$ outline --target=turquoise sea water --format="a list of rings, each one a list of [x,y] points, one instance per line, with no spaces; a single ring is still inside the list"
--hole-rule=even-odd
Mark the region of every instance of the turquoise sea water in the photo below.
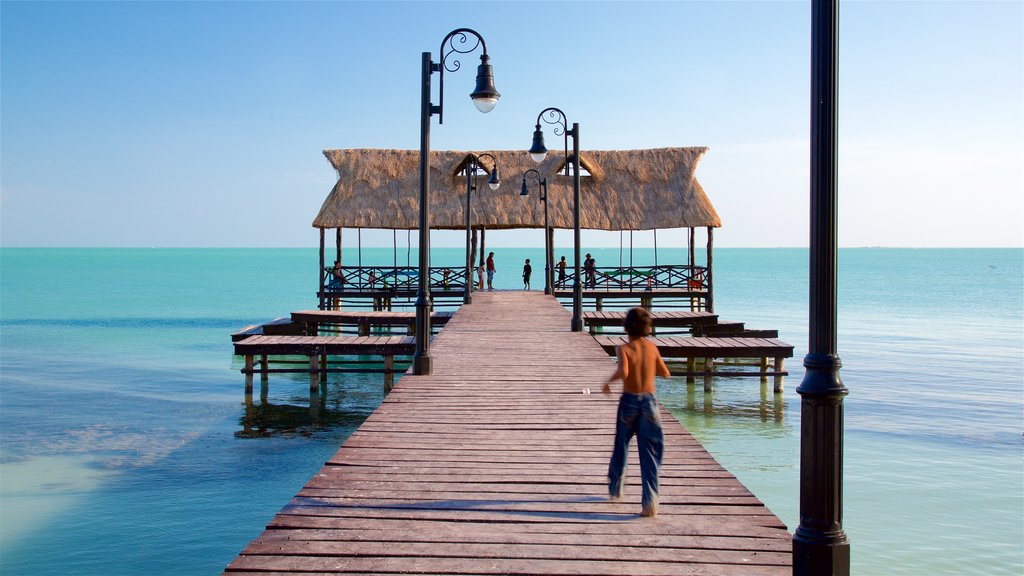
[[[383,399],[381,375],[331,375],[314,416],[305,375],[271,375],[266,403],[245,409],[239,359],[231,357],[230,334],[247,324],[315,306],[317,250],[5,249],[0,250],[0,574],[198,575],[219,573]],[[839,349],[847,388],[844,526],[851,540],[855,574],[1021,574],[1024,563],[1024,250],[840,250]],[[752,379],[720,379],[710,396],[675,379],[659,382],[659,396],[691,431],[792,529],[798,524],[799,385],[807,337],[807,253],[799,249],[718,249],[715,254],[716,308],[722,318],[780,331],[781,338],[797,346],[783,396],[775,396]],[[496,288],[518,289],[523,259],[544,260],[540,249],[498,249]],[[392,264],[391,249],[363,249],[363,263]],[[465,253],[459,249],[435,250],[433,264],[457,264]],[[619,249],[596,249],[598,265],[617,265]],[[682,262],[684,251],[661,249],[659,263]],[[651,263],[653,253],[637,250],[634,264]]]

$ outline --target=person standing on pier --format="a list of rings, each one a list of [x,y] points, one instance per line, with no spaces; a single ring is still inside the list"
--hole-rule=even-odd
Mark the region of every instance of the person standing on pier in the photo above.
[[[566,276],[566,272],[565,272],[567,264],[565,256],[561,256],[560,261],[556,265],[559,271],[558,278],[558,287],[564,287],[565,283]]]
[[[492,281],[493,283],[493,277],[496,271],[493,257],[495,252],[490,252],[486,260],[487,286],[487,290],[493,290]]]
[[[602,390],[606,395],[611,393],[610,383],[621,380],[624,384],[618,407],[615,439],[608,472],[610,500],[616,501],[622,497],[630,441],[635,434],[637,440],[642,482],[642,517],[655,517],[658,509],[659,473],[664,447],[664,438],[661,426],[658,405],[655,395],[655,375],[669,377],[670,373],[656,346],[644,338],[651,333],[652,323],[650,312],[637,306],[627,312],[624,326],[629,342],[617,348],[618,365],[616,371],[604,385]]]
[[[530,264],[530,259],[526,259],[523,270],[523,274],[524,290],[530,290],[530,280],[532,272],[532,268]]]
[[[583,264],[585,275],[584,287],[591,288],[596,287],[596,261],[589,252],[587,253]]]

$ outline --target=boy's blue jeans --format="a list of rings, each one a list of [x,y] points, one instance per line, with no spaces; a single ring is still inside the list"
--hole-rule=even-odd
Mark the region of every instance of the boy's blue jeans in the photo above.
[[[632,437],[637,436],[642,483],[642,507],[647,508],[658,503],[659,473],[664,447],[664,442],[657,402],[652,394],[640,394],[622,393],[618,408],[615,441],[608,472],[610,496],[614,498],[621,497],[628,460],[629,445]]]

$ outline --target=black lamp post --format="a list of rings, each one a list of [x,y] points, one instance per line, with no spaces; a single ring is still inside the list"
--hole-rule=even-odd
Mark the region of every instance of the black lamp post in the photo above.
[[[574,204],[573,218],[574,228],[574,268],[575,274],[573,288],[573,316],[571,322],[571,331],[578,332],[583,331],[582,308],[582,291],[580,261],[580,168],[579,145],[579,123],[572,123],[572,129],[568,129],[568,124],[564,112],[557,108],[550,107],[541,111],[538,116],[533,137],[533,142],[529,152],[533,160],[539,163],[543,160],[547,152],[540,123],[542,119],[547,123],[555,125],[554,131],[556,135],[564,135],[564,149],[567,165],[569,160],[568,151],[568,139],[571,135],[573,139],[572,174],[573,178]],[[544,117],[546,112],[548,116]]]
[[[848,391],[840,379],[841,361],[837,353],[837,102],[838,0],[812,0],[812,44],[810,181],[809,336],[809,350],[804,359],[805,376],[796,391],[801,395],[800,523],[794,534],[792,556],[794,575],[849,575],[850,545],[842,526],[842,476],[844,411],[843,400]]]
[[[492,69],[484,40],[477,32],[467,28],[459,28],[447,34],[440,45],[441,63],[432,62],[430,52],[422,52],[421,107],[419,251],[419,271],[416,307],[414,373],[418,375],[431,374],[431,358],[429,354],[430,322],[429,251],[429,187],[430,117],[436,113],[439,117],[439,123],[443,123],[443,91],[444,71],[454,72],[460,69],[461,65],[458,59],[453,59],[449,65],[446,61],[451,54],[464,54],[474,51],[479,45],[482,49],[481,62],[478,68],[475,90],[469,95],[479,111],[486,113],[493,109],[500,96],[494,86]],[[437,71],[440,76],[440,105],[431,105],[431,75]],[[475,37],[476,43],[468,44],[470,36]]]
[[[553,262],[551,262],[551,248],[549,244],[548,200],[547,191],[548,191],[546,178],[542,178],[539,171],[535,169],[529,169],[523,174],[520,196],[529,196],[529,189],[527,185],[527,176],[533,176],[537,180],[540,192],[540,200],[544,206],[544,228],[545,250],[545,265],[544,269],[545,279],[544,293],[549,296],[552,292],[552,274]]]
[[[472,269],[471,246],[471,194],[476,188],[476,180],[480,165],[479,160],[485,157],[490,159],[493,167],[489,174],[488,185],[491,190],[497,190],[501,185],[497,160],[490,154],[485,153],[478,155],[471,155],[471,159],[466,165],[466,205],[465,210],[466,232],[466,260],[464,304],[472,304]]]

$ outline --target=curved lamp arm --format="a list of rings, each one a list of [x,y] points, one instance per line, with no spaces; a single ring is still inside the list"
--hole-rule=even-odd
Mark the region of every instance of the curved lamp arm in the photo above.
[[[459,28],[449,33],[441,42],[440,53],[440,63],[433,65],[433,70],[440,73],[439,83],[440,89],[439,104],[436,110],[439,117],[439,123],[443,125],[444,71],[455,72],[462,68],[457,56],[449,62],[448,57],[452,55],[467,54],[474,51],[478,46],[482,48],[481,63],[478,67],[475,90],[469,95],[479,111],[486,113],[491,111],[495,106],[500,96],[494,85],[493,70],[490,64],[485,42],[480,34],[470,28]],[[469,45],[471,35],[477,41]]]
[[[475,181],[477,168],[480,167],[479,160],[486,157],[491,161],[492,168],[489,172],[488,185],[492,190],[497,190],[501,184],[500,174],[497,160],[494,156],[488,153],[483,153],[478,155],[473,155],[473,175]]]
[[[527,183],[527,177],[532,176],[537,181],[541,193],[540,200],[543,204],[547,202],[546,194],[546,178],[543,178],[538,170],[534,169],[529,169],[524,174],[522,178],[522,182],[520,194],[522,196],[529,196],[529,189]]]
[[[566,140],[565,146],[566,154],[568,158],[567,149],[568,151],[567,140],[568,136],[573,132],[568,129],[567,118],[563,111],[554,107],[550,107],[541,111],[537,118],[535,129],[533,136],[533,142],[529,151],[531,157],[535,162],[539,163],[543,161],[547,153],[547,149],[544,144],[543,132],[540,127],[542,119],[545,123],[555,125],[554,132],[556,136],[564,136]]]

